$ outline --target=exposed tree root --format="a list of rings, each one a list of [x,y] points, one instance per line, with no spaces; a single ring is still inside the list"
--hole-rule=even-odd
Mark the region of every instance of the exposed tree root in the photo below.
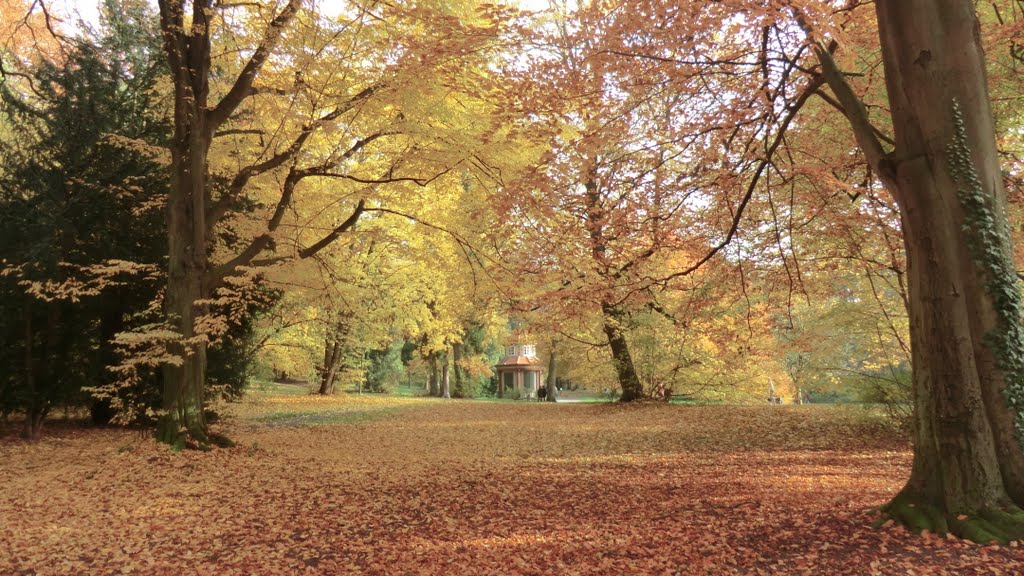
[[[902,495],[895,498],[880,510],[885,514],[876,524],[877,526],[890,519],[915,532],[929,531],[938,534],[952,533],[958,537],[978,543],[998,543],[1005,544],[1014,540],[1024,540],[1024,510],[1014,505],[988,508],[971,515],[952,515],[944,512],[932,505],[917,503]]]
[[[156,436],[157,440],[170,446],[172,450],[177,451],[185,449],[193,449],[205,451],[211,450],[213,447],[228,448],[235,446],[235,443],[223,434],[209,432],[200,428],[188,428],[181,426],[169,419],[165,418],[160,421],[156,430]]]
[[[158,441],[170,446],[172,450],[177,451],[183,450],[186,446],[188,438],[188,433],[172,419],[165,416],[158,423],[155,432],[155,436]]]

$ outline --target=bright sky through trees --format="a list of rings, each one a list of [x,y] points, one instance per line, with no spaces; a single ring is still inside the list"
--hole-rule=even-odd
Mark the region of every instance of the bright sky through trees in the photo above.
[[[58,13],[69,16],[73,19],[80,17],[84,21],[93,25],[97,24],[99,16],[98,5],[98,0],[53,0],[52,5]],[[550,6],[549,0],[518,0],[518,5],[527,10],[543,10]],[[343,4],[329,0],[321,0],[321,10],[326,14],[334,13]],[[152,5],[156,6],[156,0],[149,0]]]

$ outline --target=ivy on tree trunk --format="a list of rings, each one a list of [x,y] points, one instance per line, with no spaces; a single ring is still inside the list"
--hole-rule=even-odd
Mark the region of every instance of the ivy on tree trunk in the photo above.
[[[900,206],[908,264],[909,306],[913,363],[914,455],[910,480],[884,510],[893,518],[914,529],[953,533],[977,541],[1006,541],[1024,536],[1024,453],[1014,427],[1019,420],[1023,340],[1020,326],[1019,288],[1010,260],[1011,248],[1002,175],[999,165],[978,22],[974,4],[968,0],[880,0],[875,3],[896,147],[887,152],[875,135],[865,110],[824,45],[814,46],[824,76],[845,111],[866,158]]]

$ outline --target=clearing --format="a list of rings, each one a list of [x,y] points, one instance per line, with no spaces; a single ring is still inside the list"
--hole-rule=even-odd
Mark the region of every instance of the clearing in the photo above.
[[[556,574],[860,574],[1024,574],[1024,553],[1019,547],[980,546],[949,537],[915,536],[895,526],[871,529],[872,511],[901,487],[910,463],[909,445],[877,418],[864,410],[817,406],[749,407],[481,402],[399,398],[257,394],[233,407],[223,429],[239,444],[236,448],[172,453],[137,431],[53,427],[41,442],[29,445],[9,435],[0,440],[0,574]]]

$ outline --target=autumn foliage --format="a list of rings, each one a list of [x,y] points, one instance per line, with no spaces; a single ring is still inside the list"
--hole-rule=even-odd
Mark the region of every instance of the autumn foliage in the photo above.
[[[216,2],[212,0],[103,0],[95,27],[74,23],[43,0],[0,0],[0,413],[0,426],[21,426],[31,444],[0,436],[0,573],[764,574],[1022,573],[1024,526],[1024,304],[1010,231],[1020,228],[1023,14],[1020,1],[916,0],[483,2],[458,0]],[[530,343],[529,366],[548,373],[507,387],[491,374],[506,345]],[[582,389],[638,405],[528,405],[507,400],[542,396],[554,401]],[[145,432],[57,427],[48,439],[43,425],[59,415],[148,428]],[[266,394],[268,380],[302,395]],[[498,401],[452,403],[425,396]],[[399,386],[416,399],[386,397]],[[858,402],[863,411],[823,407]]]
[[[869,412],[825,407],[681,407],[665,405],[450,403],[435,400],[257,395],[234,408],[227,428],[239,444],[231,449],[174,453],[138,432],[61,430],[35,445],[8,438],[0,445],[0,541],[2,574],[537,574],[1017,574],[1024,569],[1024,553],[1015,547],[991,548],[948,537],[917,537],[894,525],[873,530],[874,506],[898,489],[908,472],[909,446]]]

